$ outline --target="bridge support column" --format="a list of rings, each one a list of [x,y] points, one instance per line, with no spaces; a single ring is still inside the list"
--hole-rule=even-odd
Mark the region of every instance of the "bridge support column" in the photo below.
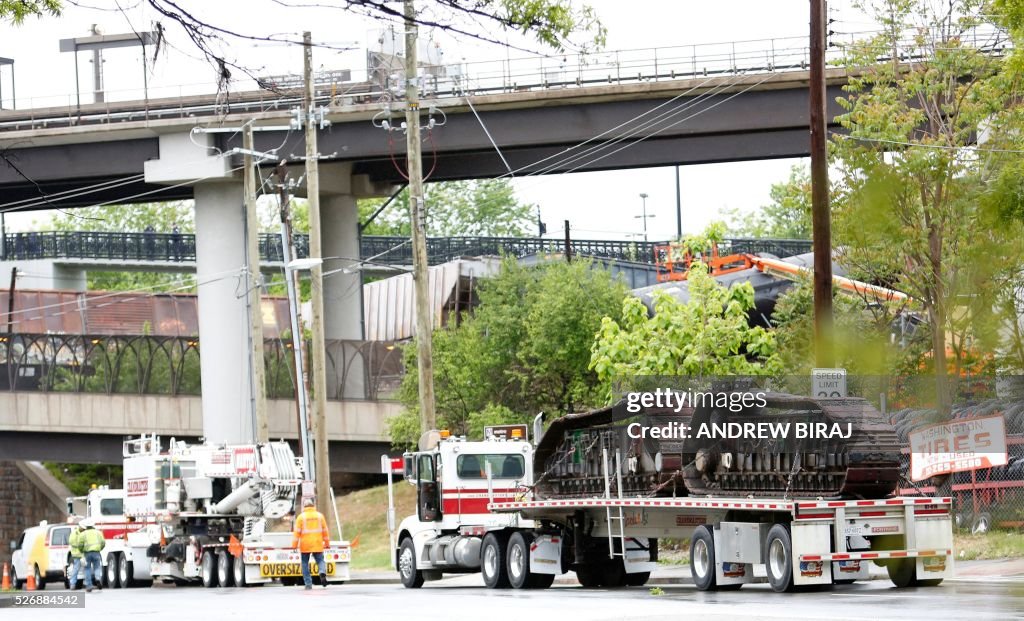
[[[245,264],[245,224],[241,178],[230,166],[228,158],[210,154],[215,144],[211,134],[181,133],[160,135],[158,160],[145,161],[145,182],[161,184],[195,183],[196,267],[198,285],[198,320],[200,333],[203,429],[203,436],[211,442],[246,443],[254,440],[254,427],[250,389],[251,381],[245,286],[242,269]]]
[[[321,197],[322,235],[322,249],[325,257],[346,257],[342,259],[326,261],[325,273],[350,266],[351,273],[335,272],[324,277],[325,338],[327,342],[327,370],[328,394],[330,398],[366,399],[364,353],[353,343],[340,344],[335,341],[361,341],[363,337],[362,310],[362,276],[355,261],[349,260],[359,258],[359,216],[356,197],[350,194],[333,194]]]
[[[251,381],[245,284],[242,272],[245,261],[245,225],[242,184],[237,182],[199,183],[195,188],[196,268],[198,287],[198,320],[200,333],[203,427],[203,434],[209,442],[246,443],[254,439],[250,388]]]

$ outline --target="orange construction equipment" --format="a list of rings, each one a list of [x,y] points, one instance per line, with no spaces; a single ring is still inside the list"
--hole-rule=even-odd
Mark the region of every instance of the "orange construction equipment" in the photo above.
[[[720,257],[717,244],[712,242],[708,253],[699,253],[695,255],[681,243],[671,243],[666,245],[657,245],[654,250],[655,256],[655,262],[658,268],[657,282],[683,281],[688,279],[689,269],[694,261],[701,260],[708,268],[709,272],[713,277],[753,267],[750,254],[731,254]]]
[[[0,582],[0,590],[6,591],[11,590],[11,581],[10,577],[8,564],[4,563],[3,567],[2,582]]]
[[[903,292],[839,276],[833,276],[833,284],[844,292],[851,293],[864,297],[869,297],[879,300],[898,302],[909,304],[913,302],[912,298]],[[754,256],[749,256],[751,265],[763,273],[789,279],[802,276],[810,277],[814,274],[811,269],[780,260]]]
[[[700,260],[708,267],[710,276],[719,276],[751,268],[756,268],[763,273],[789,280],[804,276],[811,277],[813,273],[811,269],[784,261],[745,253],[720,256],[716,242],[709,245],[709,252],[694,254],[680,242],[655,246],[655,262],[658,268],[657,282],[684,281],[688,279],[689,269],[694,261]],[[909,304],[914,301],[906,293],[839,276],[833,276],[833,285],[843,292],[881,301],[888,301]]]
[[[33,571],[30,571],[27,576],[25,583],[26,584],[25,591],[33,591],[37,590],[37,587]]]

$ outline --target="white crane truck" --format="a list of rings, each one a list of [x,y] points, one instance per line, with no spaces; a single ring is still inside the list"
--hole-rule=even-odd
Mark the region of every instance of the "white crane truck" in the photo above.
[[[278,580],[284,584],[298,584],[301,580],[300,554],[292,547],[292,516],[303,481],[301,465],[286,442],[244,445],[189,444],[172,438],[165,451],[155,434],[123,442],[124,486],[122,490],[95,489],[84,499],[69,499],[69,507],[78,509],[106,534],[107,544],[102,553],[107,586],[118,588],[149,585],[155,580],[180,584],[199,583],[206,587],[250,586]],[[349,580],[350,544],[345,540],[334,540],[324,552],[328,582],[340,583]],[[123,502],[123,516],[112,513],[122,507],[115,500]]]
[[[572,570],[582,586],[640,586],[646,583],[658,560],[658,539],[690,539],[690,569],[699,590],[731,590],[754,581],[754,565],[764,565],[771,589],[780,592],[807,585],[827,585],[867,578],[870,562],[884,566],[896,587],[935,586],[951,575],[953,560],[951,498],[892,497],[874,500],[797,500],[781,498],[675,497],[613,497],[610,489],[622,489],[620,456],[604,454],[605,495],[591,498],[545,499],[532,497],[533,448],[522,429],[497,435],[480,442],[437,434],[420,445],[422,450],[406,453],[401,462],[382,457],[382,466],[389,476],[389,527],[392,532],[393,562],[405,587],[416,588],[447,573],[481,572],[488,588],[547,588],[556,576]],[[400,472],[417,490],[417,511],[395,528],[391,474]]]

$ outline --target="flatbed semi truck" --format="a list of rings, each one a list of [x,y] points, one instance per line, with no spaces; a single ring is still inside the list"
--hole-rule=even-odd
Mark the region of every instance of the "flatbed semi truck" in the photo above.
[[[573,570],[582,586],[643,586],[658,561],[659,539],[689,539],[690,570],[698,590],[733,590],[754,580],[754,565],[764,565],[771,588],[779,593],[799,586],[836,584],[867,578],[870,562],[883,566],[896,587],[934,586],[951,576],[953,559],[951,498],[901,497],[853,500],[703,497],[626,497],[610,492],[621,488],[621,456],[603,453],[605,493],[596,497],[547,499],[533,498],[533,446],[526,441],[525,425],[521,433],[475,442],[439,434],[419,451],[406,453],[401,461],[382,458],[382,466],[389,475],[400,473],[417,489],[417,512],[395,527],[394,504],[389,493],[389,526],[392,531],[395,566],[405,587],[416,588],[447,573],[480,572],[487,588],[546,588],[556,576]]]

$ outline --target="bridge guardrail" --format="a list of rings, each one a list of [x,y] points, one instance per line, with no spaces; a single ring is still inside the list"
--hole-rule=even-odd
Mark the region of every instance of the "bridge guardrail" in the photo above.
[[[14,333],[0,335],[0,390],[116,394],[152,394],[174,396],[201,395],[199,338],[137,335],[85,335]],[[394,343],[373,341],[327,340],[328,399],[393,400],[403,376],[401,348]],[[293,358],[290,340],[267,339],[264,344],[266,388],[268,398],[294,398]]]
[[[768,73],[807,69],[809,54],[806,37],[778,38],[611,51],[582,54],[533,55],[525,57],[445,64],[441,62],[424,67],[423,97],[442,99],[470,94],[489,94],[716,76]],[[198,84],[163,86],[107,92],[103,102],[80,104],[80,95],[68,94],[27,98],[28,106],[15,111],[16,101],[0,101],[0,131],[170,118],[197,117],[235,112],[249,113],[288,110],[303,100],[299,88],[275,88],[270,81],[247,80],[233,85],[230,97],[220,94],[200,93]],[[325,71],[317,81],[316,104],[325,106],[377,102],[386,97],[401,96],[401,70],[369,65],[365,69]],[[840,60],[844,45],[877,33],[858,32],[831,35],[826,59],[831,62]],[[995,27],[981,26],[969,32],[970,45],[991,51],[1001,44],[993,35]],[[913,38],[908,38],[905,47],[912,58]]]
[[[57,232],[6,233],[0,260],[75,259],[104,261],[181,263],[196,261],[195,236],[190,233],[76,232]],[[564,241],[555,239],[504,237],[432,237],[427,240],[429,264],[440,264],[460,257],[509,255],[519,258],[533,254],[556,253],[564,251]],[[573,252],[580,255],[628,261],[654,263],[654,246],[666,243],[659,241],[571,240]],[[362,236],[359,257],[381,264],[394,265],[412,265],[412,250],[407,238],[399,236]],[[781,257],[810,252],[809,240],[737,238],[729,238],[721,246],[723,251],[754,253],[766,252]],[[265,262],[283,262],[280,235],[262,233],[258,243],[261,260]],[[308,235],[300,234],[294,238],[298,258],[306,258],[309,251]]]

